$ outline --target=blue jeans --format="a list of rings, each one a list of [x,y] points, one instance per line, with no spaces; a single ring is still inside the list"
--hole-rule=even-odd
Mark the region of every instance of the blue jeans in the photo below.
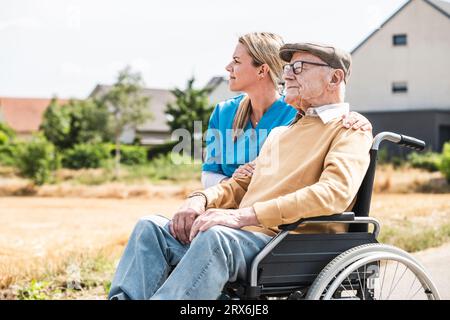
[[[261,233],[252,232],[221,226],[215,226],[197,235],[190,244],[184,245],[172,236],[169,230],[168,219],[164,217],[155,215],[141,218],[134,229],[117,268],[108,297],[115,299],[217,299],[220,295],[225,284],[229,281],[233,282],[239,279],[245,279],[247,270],[256,254],[268,243],[271,237]]]

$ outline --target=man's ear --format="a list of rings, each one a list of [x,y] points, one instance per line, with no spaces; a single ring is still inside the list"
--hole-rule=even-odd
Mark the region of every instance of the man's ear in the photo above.
[[[343,70],[339,69],[334,69],[329,84],[330,88],[332,88],[339,87],[340,83],[344,81],[344,77],[345,77]]]

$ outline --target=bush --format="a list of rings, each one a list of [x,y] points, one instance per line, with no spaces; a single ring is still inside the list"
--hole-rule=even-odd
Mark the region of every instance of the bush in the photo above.
[[[100,168],[103,164],[110,156],[108,145],[102,144],[77,144],[71,149],[65,151],[63,156],[62,163],[65,168],[77,169],[86,168]]]
[[[390,160],[390,161],[395,169],[402,167],[406,164],[406,160],[401,156],[393,156]]]
[[[386,147],[382,147],[384,148],[380,148],[377,153],[377,163],[381,165],[389,163],[388,151]]]
[[[142,146],[126,145],[120,145],[120,153],[121,157],[120,162],[127,165],[136,165],[145,164],[147,160],[147,148]],[[113,158],[115,155],[115,144],[109,144],[110,151]]]
[[[3,133],[3,135],[7,137],[9,141],[10,140],[13,140],[15,137],[16,136],[14,131],[8,126],[4,123],[0,123],[0,134]],[[1,140],[1,137],[0,139]],[[1,142],[0,143],[1,145]]]
[[[0,163],[1,165],[10,166],[15,166],[17,161],[16,162],[17,152],[17,145],[15,144],[3,144],[3,146],[0,142]]]
[[[440,164],[440,170],[442,173],[446,178],[449,184],[450,182],[450,142],[448,142],[444,144],[443,149],[442,156]]]
[[[17,147],[14,142],[15,138],[15,134],[13,130],[4,123],[0,123],[0,164],[8,166],[14,166],[16,162]]]
[[[9,138],[5,132],[1,131],[0,132],[0,145],[4,145],[8,143],[9,142]]]
[[[184,157],[178,154],[169,153],[165,155],[161,155],[151,160],[145,168],[146,176],[153,180],[169,180],[173,181],[194,180],[199,180],[201,172],[201,163],[194,163],[190,157]]]
[[[441,155],[439,153],[435,153],[430,151],[425,153],[420,153],[414,152],[408,155],[407,159],[409,163],[413,168],[417,168],[424,169],[431,172],[435,171],[439,171],[441,159]]]
[[[173,147],[179,143],[178,141],[171,141],[164,144],[152,147],[148,150],[147,155],[147,160],[151,160],[160,156],[164,156],[168,154],[172,151]]]
[[[42,136],[36,136],[30,142],[17,145],[17,167],[22,175],[31,179],[37,184],[40,185],[50,181],[51,173],[59,167],[60,160],[56,153],[55,147]]]

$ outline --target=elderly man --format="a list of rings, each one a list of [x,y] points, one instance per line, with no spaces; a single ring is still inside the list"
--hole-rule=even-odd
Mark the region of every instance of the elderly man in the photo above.
[[[217,299],[226,283],[246,276],[247,269],[253,258],[277,232],[277,226],[294,222],[301,218],[339,213],[351,209],[369,163],[369,151],[372,141],[371,133],[343,128],[340,124],[341,116],[349,112],[349,105],[344,102],[345,84],[350,74],[351,58],[349,54],[334,47],[311,43],[285,44],[280,51],[280,57],[288,63],[284,68],[284,79],[286,83],[286,101],[299,110],[298,115],[291,125],[273,131],[269,136],[256,160],[256,168],[252,177],[234,178],[206,190],[193,193],[186,201],[171,220],[158,216],[145,217],[139,221],[134,230],[120,262],[111,287],[110,299]],[[336,224],[308,225],[300,228],[297,232],[343,232],[344,226]]]

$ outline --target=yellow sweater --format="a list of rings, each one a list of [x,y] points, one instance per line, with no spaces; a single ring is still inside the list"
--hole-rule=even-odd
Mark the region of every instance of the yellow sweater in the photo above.
[[[282,127],[272,130],[256,160],[256,167],[252,178],[232,179],[202,191],[207,199],[207,209],[212,208],[234,209],[253,206],[261,226],[251,226],[242,228],[246,230],[260,232],[273,236],[279,231],[277,226],[295,222],[301,218],[335,214],[351,210],[356,199],[356,195],[369,164],[369,152],[372,142],[372,136],[369,132],[343,128],[339,118],[324,124],[319,117],[304,117],[290,127]],[[305,233],[326,232],[333,233],[345,231],[345,224],[305,225],[299,228],[297,232]]]

